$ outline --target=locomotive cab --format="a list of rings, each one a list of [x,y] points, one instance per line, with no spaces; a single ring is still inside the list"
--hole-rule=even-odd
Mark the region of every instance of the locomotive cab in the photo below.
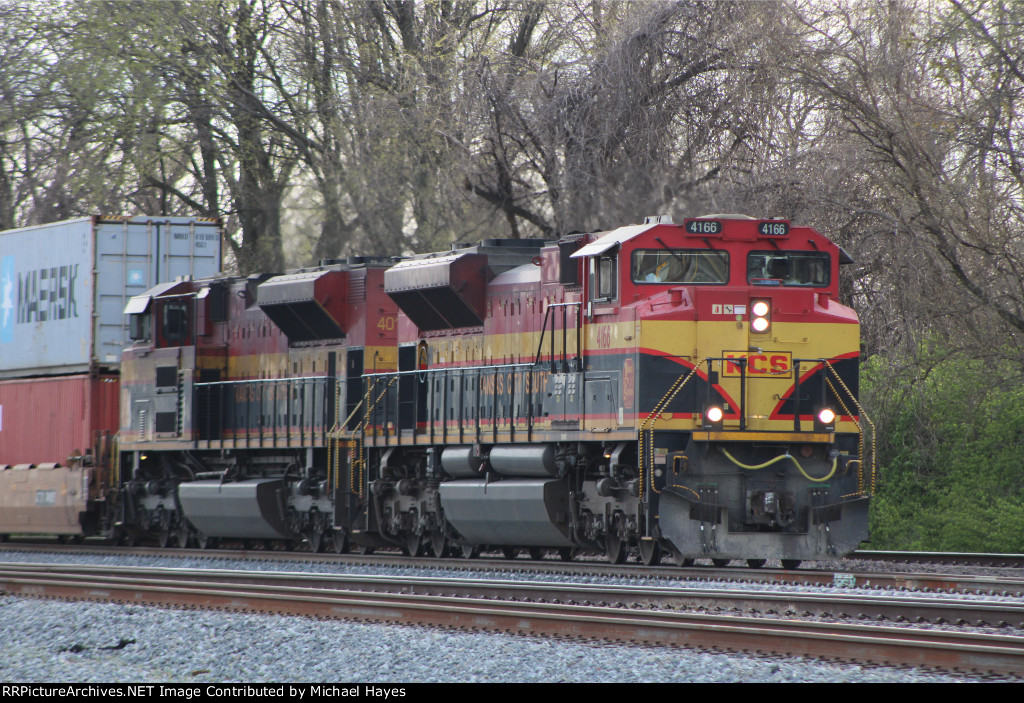
[[[659,517],[645,537],[659,539],[684,561],[703,556],[722,562],[738,557],[756,564],[773,557],[792,564],[804,559],[850,552],[866,537],[866,504],[871,485],[856,397],[859,331],[853,311],[838,303],[838,266],[846,254],[810,228],[791,228],[788,222],[733,216],[711,216],[672,225],[661,219],[604,235],[572,255],[585,260],[589,273],[588,342],[603,350],[602,365],[614,379],[616,363],[623,386],[638,389],[637,393],[623,394],[619,412],[631,416],[638,434],[641,482],[646,488],[650,513]],[[602,273],[618,270],[615,286],[602,282]],[[619,299],[605,294],[617,287]]]
[[[159,285],[129,300],[124,311],[128,317],[131,346],[123,353],[122,364],[120,443],[121,459],[115,466],[117,484],[121,485],[123,499],[119,504],[115,524],[122,536],[131,541],[148,532],[158,534],[160,543],[166,545],[176,530],[184,529],[176,496],[177,485],[189,474],[187,468],[170,462],[164,453],[139,449],[125,453],[126,446],[157,448],[162,443],[176,443],[190,434],[192,404],[183,401],[190,391],[196,362],[196,283],[191,280],[180,280]]]

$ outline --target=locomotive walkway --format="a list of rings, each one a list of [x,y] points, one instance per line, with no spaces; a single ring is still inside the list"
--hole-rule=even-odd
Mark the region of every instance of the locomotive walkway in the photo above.
[[[467,579],[331,576],[265,572],[0,564],[0,591],[11,595],[95,600],[193,608],[211,608],[379,622],[403,623],[537,635],[789,655],[803,655],[861,663],[906,665],[945,670],[963,670],[1024,678],[1024,635],[866,623],[834,622],[838,619],[919,619],[926,622],[1005,623],[1018,628],[1024,625],[1022,604],[939,600],[922,595],[866,596],[640,587],[622,587]],[[829,621],[799,619],[813,614],[828,617]],[[776,614],[760,617],[737,613]]]

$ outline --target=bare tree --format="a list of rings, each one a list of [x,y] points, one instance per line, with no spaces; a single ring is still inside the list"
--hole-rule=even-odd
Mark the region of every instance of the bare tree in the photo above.
[[[296,0],[286,6],[302,33],[295,40],[295,70],[316,86],[314,138],[307,153],[325,206],[324,228],[316,250],[322,257],[356,245],[365,252],[395,254],[443,245],[483,224],[467,225],[464,216],[469,209],[462,192],[451,187],[453,162],[445,135],[460,135],[466,130],[461,110],[464,88],[462,80],[516,6],[470,1],[426,4],[407,1],[371,2],[350,5]]]
[[[96,118],[112,106],[99,86],[117,68],[106,66],[84,70],[68,58],[74,56],[75,17],[68,7],[60,6],[41,18],[36,8],[19,2],[5,2],[0,9],[3,58],[0,63],[0,211],[4,226],[32,224],[96,212],[119,212],[130,191],[124,187],[129,166],[124,164],[116,140],[128,131],[108,132]]]
[[[39,84],[41,78],[32,35],[25,31],[28,24],[27,11],[22,7],[6,1],[0,4],[0,66],[4,67],[0,72],[0,230],[16,226],[29,195],[26,166],[30,159],[31,143],[28,126],[40,111],[36,99],[41,88]]]
[[[1020,58],[1024,49],[1023,10],[1017,4],[880,2],[836,5],[823,10],[817,4],[795,8],[805,51],[792,67],[804,91],[823,100],[824,111],[841,129],[832,131],[854,155],[845,161],[853,167],[844,179],[858,185],[832,203],[831,210],[847,213],[851,245],[872,264],[861,272],[859,288],[869,312],[882,311],[873,333],[880,335],[887,327],[903,329],[905,354],[930,335],[941,335],[953,349],[969,343],[978,353],[1020,355],[1024,321],[1024,216],[1024,185],[1020,158],[1024,88]],[[886,349],[885,341],[878,338],[876,348]]]
[[[526,22],[501,63],[491,62],[481,74],[478,90],[488,122],[487,133],[470,152],[467,183],[472,192],[501,209],[515,235],[521,227],[542,234],[598,228],[663,212],[691,213],[694,207],[714,207],[713,197],[701,186],[717,180],[759,128],[764,96],[772,91],[772,74],[762,71],[756,55],[776,7],[751,3],[643,2],[601,6],[567,4],[546,8],[533,30]],[[533,44],[518,42],[519,37],[533,37]]]

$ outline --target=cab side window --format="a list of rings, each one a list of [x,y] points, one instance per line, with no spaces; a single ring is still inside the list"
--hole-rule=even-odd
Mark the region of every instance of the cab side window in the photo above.
[[[596,301],[611,301],[617,297],[617,256],[613,254],[596,256],[592,260],[593,279],[592,292],[592,299]]]
[[[188,304],[183,301],[168,301],[163,304],[161,314],[161,336],[163,343],[170,346],[187,344],[189,339],[189,325]]]
[[[151,338],[151,315],[149,311],[140,313],[130,315],[130,338],[135,341],[149,341]]]

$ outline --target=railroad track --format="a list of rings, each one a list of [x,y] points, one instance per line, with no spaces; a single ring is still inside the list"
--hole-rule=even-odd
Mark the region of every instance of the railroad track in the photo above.
[[[925,563],[945,565],[978,566],[1014,568],[1024,568],[1024,554],[988,553],[932,552],[916,552],[865,550],[857,550],[848,558],[890,562]]]
[[[20,596],[69,598],[194,608],[198,607],[395,623],[403,623],[537,635],[815,657],[870,664],[892,664],[1024,678],[1024,637],[1019,635],[772,617],[686,611],[671,608],[716,607],[736,610],[802,614],[831,600],[821,595],[708,592],[698,589],[630,588],[455,579],[410,579],[406,577],[362,577],[227,571],[79,567],[0,564],[0,592]],[[881,606],[905,613],[911,608],[921,608],[925,599],[904,597],[880,605],[875,599],[832,598],[828,609],[871,617]],[[938,619],[957,620],[965,603],[939,601],[951,609]],[[1004,610],[1020,626],[1020,603]]]
[[[79,545],[7,543],[0,546],[0,551],[57,553],[70,555],[131,556],[170,558],[253,560],[286,564],[308,562],[381,566],[388,568],[430,568],[480,572],[507,573],[527,572],[618,578],[649,578],[657,580],[679,579],[768,584],[798,584],[884,590],[967,593],[1024,597],[1024,578],[1005,576],[931,573],[893,573],[803,568],[794,570],[699,566],[684,568],[666,564],[651,568],[634,564],[612,565],[600,560],[566,562],[550,559],[539,560],[493,558],[465,559],[440,559],[425,557],[406,557],[395,554],[376,555],[330,554],[273,550],[198,550],[188,549],[168,550],[145,547],[115,547],[96,543]]]
[[[980,566],[1000,568],[1024,569],[1024,554],[1004,553],[944,552],[924,552],[877,550],[855,550],[846,559],[900,563],[915,563],[951,566]],[[85,548],[101,546],[109,543],[97,541],[78,542],[71,544],[55,541],[51,538],[38,538],[30,537],[14,537],[15,541],[2,543],[4,548],[38,548],[44,546],[54,548]],[[197,551],[207,553],[218,553],[243,551],[262,554],[266,553],[303,554],[303,552],[287,551],[279,552],[260,549],[254,550],[181,550],[161,548],[132,547],[136,551],[141,550],[159,554]],[[736,562],[736,566],[742,566],[742,562]]]
[[[562,604],[743,613],[791,616],[960,625],[1024,630],[1024,602],[955,600],[920,594],[851,595],[846,593],[809,593],[737,589],[652,586],[626,586],[495,579],[359,575],[326,575],[288,572],[60,565],[0,564],[0,575],[57,575],[66,580],[91,582],[98,578],[146,581],[168,585],[180,583],[212,583],[218,586],[237,585],[438,596]]]

